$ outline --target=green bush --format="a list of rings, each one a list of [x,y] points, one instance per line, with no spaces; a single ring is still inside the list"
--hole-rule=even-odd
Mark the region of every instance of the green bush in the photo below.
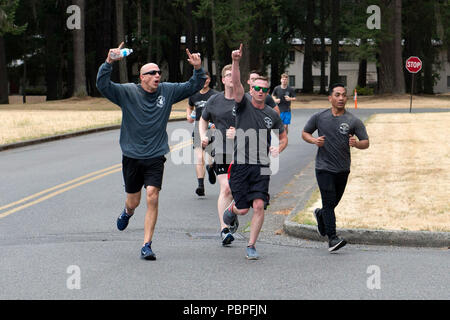
[[[362,87],[362,88],[358,86],[356,86],[357,94],[362,96],[367,95],[373,95],[374,93],[374,89],[372,88],[366,87]]]

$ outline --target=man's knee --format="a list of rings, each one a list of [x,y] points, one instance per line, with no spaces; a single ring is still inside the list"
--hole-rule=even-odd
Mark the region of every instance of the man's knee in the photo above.
[[[253,202],[253,206],[254,212],[258,214],[259,213],[264,213],[264,201],[261,199],[255,199]]]
[[[147,203],[150,204],[156,204],[158,203],[159,193],[159,188],[148,186],[146,189],[146,193]]]
[[[126,204],[127,208],[128,209],[133,210],[138,207],[140,203],[141,193],[139,192],[140,193],[132,194],[127,194]]]

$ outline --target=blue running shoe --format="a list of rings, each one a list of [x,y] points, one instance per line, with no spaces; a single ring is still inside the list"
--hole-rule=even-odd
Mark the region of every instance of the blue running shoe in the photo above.
[[[250,245],[252,246],[247,246],[246,250],[247,254],[246,258],[249,260],[257,260],[259,259],[259,255],[257,254],[256,249],[254,245]]]
[[[221,232],[222,244],[223,246],[230,245],[234,240],[234,238],[232,234],[229,230],[228,228],[224,228]]]
[[[230,204],[225,210],[223,216],[223,220],[225,224],[229,226],[229,229],[231,233],[235,233],[237,231],[239,224],[239,222],[237,216],[232,210],[233,207],[235,202],[234,203],[234,199]]]
[[[117,220],[117,228],[121,231],[125,230],[128,225],[129,221],[129,219],[133,216],[126,213],[126,209],[124,209],[122,213],[120,215]]]
[[[147,260],[156,260],[156,256],[153,251],[152,252],[151,245],[152,241],[148,242],[150,243],[145,243],[141,250],[141,258]]]

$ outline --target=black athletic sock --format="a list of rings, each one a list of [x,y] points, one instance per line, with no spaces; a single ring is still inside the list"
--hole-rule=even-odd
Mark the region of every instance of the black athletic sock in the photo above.
[[[200,187],[204,187],[204,178],[198,178],[198,186]]]

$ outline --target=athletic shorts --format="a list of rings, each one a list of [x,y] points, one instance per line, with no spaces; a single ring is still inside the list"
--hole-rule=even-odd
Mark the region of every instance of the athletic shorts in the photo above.
[[[246,209],[252,207],[254,199],[262,199],[264,202],[264,209],[266,209],[269,203],[270,197],[268,192],[269,190],[270,175],[261,175],[261,168],[264,167],[260,165],[240,164],[233,164],[230,170],[229,185],[235,202],[235,206],[239,209]]]
[[[291,123],[291,113],[290,111],[288,112],[281,112],[280,115],[281,121],[282,119],[283,124],[288,125]]]
[[[165,156],[147,159],[135,159],[127,157],[123,155],[122,164],[122,171],[125,184],[125,191],[128,193],[136,193],[141,191],[142,187],[152,186],[161,189],[164,169],[164,164],[166,160]]]
[[[232,158],[232,155],[229,156],[229,159],[226,158],[228,157],[224,154],[219,154],[214,156],[214,162],[213,166],[215,174],[217,175],[228,174],[230,166],[230,163],[229,163]],[[226,161],[228,160],[229,162]]]

